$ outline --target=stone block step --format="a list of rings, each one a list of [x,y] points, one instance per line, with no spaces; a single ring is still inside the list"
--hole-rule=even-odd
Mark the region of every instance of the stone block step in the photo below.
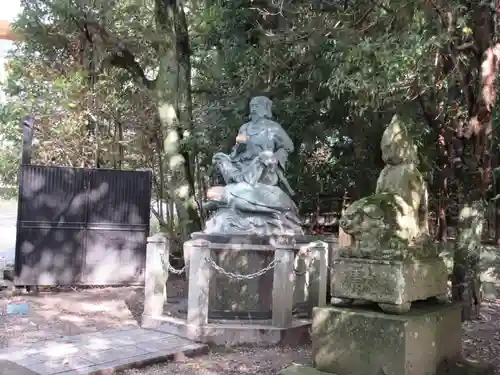
[[[136,328],[124,328],[66,337],[55,340],[46,340],[24,345],[17,345],[0,350],[0,366],[9,370],[5,375],[79,375],[111,374],[130,368],[135,368],[174,359],[180,356],[191,356],[208,353],[208,347],[171,334]],[[5,374],[0,371],[0,375]]]
[[[278,373],[278,375],[336,375],[324,372],[319,371],[312,367],[297,364],[293,364],[285,369]]]

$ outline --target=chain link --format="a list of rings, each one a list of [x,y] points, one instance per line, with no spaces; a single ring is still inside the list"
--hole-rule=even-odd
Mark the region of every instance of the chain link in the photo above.
[[[231,272],[225,270],[214,262],[210,257],[206,257],[205,259],[210,265],[212,267],[218,272],[223,275],[229,278],[237,280],[251,280],[261,276],[270,271],[281,261],[278,260],[274,260],[270,262],[268,266],[257,272],[251,274],[245,275],[238,274]]]
[[[167,272],[172,273],[178,275],[184,273],[186,267],[185,266],[178,270],[173,267],[170,263],[169,259],[167,260],[165,260],[164,253],[160,253],[160,256],[164,270],[169,271]]]

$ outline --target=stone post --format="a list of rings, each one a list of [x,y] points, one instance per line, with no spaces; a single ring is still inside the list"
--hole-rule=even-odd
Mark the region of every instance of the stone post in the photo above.
[[[308,252],[309,248],[309,244],[302,244],[298,251],[295,255],[294,268],[295,277],[294,292],[294,306],[302,303],[308,301],[309,293],[309,278],[308,268],[310,261]]]
[[[203,240],[197,239],[186,242],[185,249],[189,247],[189,278],[188,301],[187,326],[187,338],[195,339],[201,336],[204,328],[208,323],[209,295],[209,289],[211,273],[211,266],[207,260],[210,258],[210,242]]]
[[[327,277],[326,296],[328,303],[331,298],[331,281],[332,277],[331,272],[331,267],[333,260],[337,258],[339,254],[340,240],[338,237],[330,236],[324,240],[328,245],[327,271]]]
[[[275,260],[278,262],[274,268],[273,291],[272,316],[272,326],[279,328],[287,328],[291,327],[294,298],[294,284],[295,280],[294,265],[294,261],[295,259],[293,246],[286,246],[277,245],[275,252]]]
[[[312,313],[312,308],[316,306],[322,307],[326,306],[327,302],[326,298],[328,281],[328,274],[329,248],[327,243],[322,241],[318,241],[311,244],[310,252],[311,250],[310,258],[311,266],[309,270],[309,296],[308,300]]]
[[[307,312],[312,315],[312,309],[317,306],[326,306],[327,296],[329,286],[330,276],[328,271],[329,267],[328,263],[332,252],[331,247],[331,243],[320,241],[315,241],[301,246],[295,261],[295,269],[299,271],[295,273],[295,302],[301,302],[303,301],[307,303]]]
[[[151,317],[154,317],[163,315],[163,307],[166,301],[167,297],[166,283],[168,278],[168,271],[166,267],[169,255],[168,240],[164,234],[157,234],[148,238],[146,258],[145,279],[145,291],[144,314]]]
[[[343,231],[343,230],[339,225],[339,231],[338,235],[339,241],[339,246],[342,248],[346,248],[352,245],[353,243],[353,237]],[[342,201],[342,206],[341,215],[343,215],[347,207],[350,203],[350,199],[348,198],[347,194],[345,194]]]

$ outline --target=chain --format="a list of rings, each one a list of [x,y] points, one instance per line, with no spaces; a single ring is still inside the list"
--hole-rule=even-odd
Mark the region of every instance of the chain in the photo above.
[[[298,271],[297,269],[294,269],[294,272],[296,276],[302,276],[306,274],[312,267],[312,261],[306,268],[306,269],[302,271]]]
[[[165,261],[164,254],[165,253],[160,253],[160,256],[161,260],[164,270],[166,270],[170,273],[172,273],[178,275],[182,274],[185,270],[186,267],[185,266],[178,270],[174,268],[173,267],[170,263],[169,260]]]
[[[206,257],[205,260],[217,271],[221,274],[229,278],[239,280],[251,280],[261,276],[273,269],[280,261],[276,260],[271,261],[268,266],[257,272],[251,274],[245,275],[238,274],[231,272],[225,270],[214,262],[210,257]]]

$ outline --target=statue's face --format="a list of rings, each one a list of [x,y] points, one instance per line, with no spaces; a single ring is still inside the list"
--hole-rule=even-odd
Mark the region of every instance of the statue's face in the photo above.
[[[339,224],[344,231],[349,234],[360,233],[378,224],[383,219],[381,211],[377,205],[366,202],[363,198],[350,205],[343,214]]]
[[[268,116],[269,118],[269,110],[265,104],[259,101],[255,101],[253,99],[250,103],[250,116],[253,117],[262,118]]]

